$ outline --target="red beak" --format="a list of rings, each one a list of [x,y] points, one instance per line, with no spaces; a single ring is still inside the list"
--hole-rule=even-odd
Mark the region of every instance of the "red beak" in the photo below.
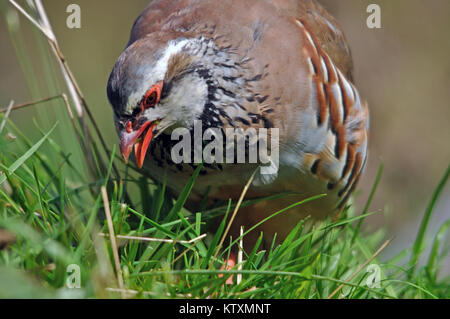
[[[129,133],[124,129],[120,134],[120,150],[123,157],[126,163],[127,163],[131,152],[134,146],[136,162],[139,168],[142,168],[149,145],[153,137],[153,132],[158,123],[152,122],[146,122],[137,130]]]

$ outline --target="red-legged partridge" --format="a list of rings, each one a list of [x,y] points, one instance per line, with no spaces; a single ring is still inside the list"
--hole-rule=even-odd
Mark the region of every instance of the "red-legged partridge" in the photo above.
[[[245,198],[254,198],[286,192],[292,193],[277,199],[266,200],[239,210],[231,232],[235,239],[242,224],[248,229],[269,215],[296,202],[325,192],[327,196],[296,207],[263,224],[245,240],[252,243],[260,231],[264,232],[266,243],[271,241],[276,232],[280,240],[303,218],[309,215],[315,220],[340,212],[358,182],[367,160],[368,110],[353,83],[351,54],[342,30],[336,21],[323,7],[313,0],[154,0],[140,15],[133,26],[127,47],[118,60],[110,76],[107,93],[114,112],[116,127],[120,137],[121,151],[126,160],[134,148],[136,163],[156,179],[162,181],[167,173],[167,186],[177,194],[181,191],[195,169],[196,164],[173,162],[171,150],[179,141],[173,139],[172,133],[181,128],[193,131],[195,122],[200,122],[204,133],[208,128],[215,128],[228,135],[226,128],[257,129],[266,128],[272,137],[271,129],[279,129],[278,163],[268,163],[279,168],[268,175],[258,172]],[[218,200],[237,199],[258,164],[213,163],[204,165],[191,193],[190,206],[194,206],[206,193],[211,204]]]

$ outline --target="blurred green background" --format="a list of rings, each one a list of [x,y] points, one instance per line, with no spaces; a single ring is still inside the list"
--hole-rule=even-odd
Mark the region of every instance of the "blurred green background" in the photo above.
[[[322,2],[342,25],[353,52],[356,84],[361,94],[369,103],[371,114],[370,155],[368,168],[362,180],[355,200],[360,210],[368,195],[381,162],[385,164],[385,170],[371,209],[381,211],[365,221],[365,227],[373,230],[385,225],[388,230],[386,237],[396,237],[385,253],[392,254],[414,241],[422,215],[435,188],[450,162],[450,0],[378,0],[323,0]],[[44,5],[62,50],[110,146],[117,143],[111,112],[106,96],[106,84],[110,71],[127,42],[130,29],[135,19],[149,1],[145,0],[122,1],[118,0],[43,0]],[[54,61],[47,61],[54,68],[54,74],[46,74],[48,69],[41,60],[42,52],[48,50],[45,40],[34,27],[4,0],[0,0],[0,108],[6,107],[12,99],[17,104],[67,92],[61,81],[48,82],[49,77],[60,78],[60,72]],[[45,104],[14,112],[11,118],[32,137],[36,130],[32,120],[36,118],[43,130],[47,130],[64,112],[58,103]],[[429,234],[434,234],[441,223],[450,217],[450,187],[447,187],[436,208]],[[367,6],[374,2],[381,6],[382,29],[370,29],[366,26]],[[81,6],[81,29],[68,29],[66,8],[71,2]],[[76,141],[65,133],[64,126],[58,126],[60,141],[67,150]],[[29,56],[18,60],[16,50]],[[10,32],[18,36],[11,39]],[[8,30],[7,25],[15,27]],[[449,273],[450,263],[446,267]]]

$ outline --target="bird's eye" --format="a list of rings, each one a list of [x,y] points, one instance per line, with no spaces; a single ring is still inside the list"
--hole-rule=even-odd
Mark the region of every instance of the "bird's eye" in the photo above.
[[[150,95],[146,97],[146,99],[144,103],[145,104],[145,108],[154,107],[156,105],[157,99],[157,95],[156,91],[153,91]]]
[[[143,99],[141,103],[141,106],[142,110],[155,107],[155,105],[159,102],[163,85],[162,81],[155,85],[149,90],[148,90]]]

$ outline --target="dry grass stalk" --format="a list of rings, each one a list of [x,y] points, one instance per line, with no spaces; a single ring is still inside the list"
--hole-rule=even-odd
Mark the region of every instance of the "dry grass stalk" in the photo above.
[[[44,34],[48,41],[56,57],[73,103],[77,113],[80,125],[83,129],[84,140],[86,145],[85,149],[88,160],[88,164],[91,172],[96,176],[95,161],[92,153],[92,149],[89,146],[91,143],[95,145],[95,143],[92,139],[84,114],[85,111],[90,120],[106,154],[110,157],[111,153],[108,148],[99,128],[87,104],[83,94],[75,78],[72,73],[62,52],[59,45],[47,16],[46,12],[42,4],[41,0],[28,1],[38,19],[38,22],[24,9],[13,0],[9,0],[10,3]],[[106,170],[106,166],[101,157],[96,158],[104,172]],[[119,171],[113,162],[113,169],[117,179],[119,177]]]
[[[117,243],[112,220],[111,212],[107,192],[105,187],[101,187],[101,193],[104,205],[104,208],[108,226],[109,234],[114,261],[117,277],[118,284],[120,289],[124,289],[124,285],[121,266],[120,265],[120,260],[119,256]]]

